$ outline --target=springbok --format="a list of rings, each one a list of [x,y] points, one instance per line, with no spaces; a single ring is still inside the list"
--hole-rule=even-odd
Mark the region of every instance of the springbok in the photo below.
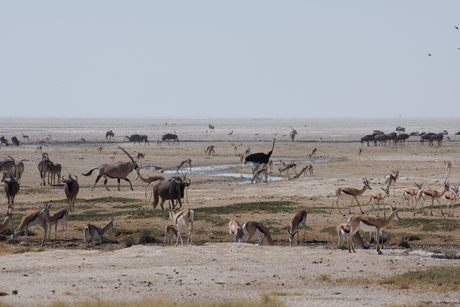
[[[8,226],[9,225],[11,225],[12,229],[13,232],[14,230],[14,224],[12,218],[12,214],[10,213],[5,214],[7,215],[3,222],[0,225],[0,233],[5,230]]]
[[[419,184],[415,183],[415,184],[417,188],[405,188],[403,191],[402,199],[407,201],[407,206],[411,209],[409,204],[409,200],[413,200],[411,202],[414,209],[414,213],[415,215],[415,210],[414,201],[417,202],[417,195],[422,189],[423,184]]]
[[[340,223],[336,228],[338,239],[338,247],[342,247],[345,243],[346,239],[350,232],[351,228],[351,226],[347,223]],[[362,247],[363,248],[367,248],[366,244],[364,242],[359,232],[356,232],[353,238],[353,240],[357,241]]]
[[[173,240],[177,238],[178,234],[176,229],[171,225],[169,225],[165,227],[164,242],[164,246],[167,243],[171,245],[173,244]]]
[[[182,161],[181,162],[177,167],[176,172],[177,173],[179,173],[179,170],[183,169],[186,164],[188,164],[190,174],[191,172],[191,159],[189,158],[187,159],[186,159]]]
[[[259,182],[263,180],[266,183],[268,183],[268,174],[267,165],[265,165],[261,168],[253,171],[253,175],[251,181],[252,184],[255,180],[255,182]]]
[[[136,179],[138,179],[138,178],[143,182],[147,183],[147,185],[145,188],[145,197],[147,197],[147,190],[151,183],[157,181],[161,182],[165,180],[166,179],[162,176],[150,176],[146,178],[141,175],[140,170],[141,169],[138,169],[136,170],[137,174]],[[153,189],[152,191],[152,198],[153,196]]]
[[[100,246],[102,243],[102,237],[106,232],[110,230],[110,231],[115,232],[115,230],[113,224],[114,219],[113,218],[102,228],[100,228],[92,224],[87,224],[83,231],[84,237],[84,244],[86,247],[86,244],[88,236],[91,236],[92,244],[93,248],[95,245],[95,239],[98,238]]]
[[[176,225],[178,229],[177,239],[176,240],[176,247],[178,244],[180,238],[181,244],[182,245],[184,245],[181,233],[182,227],[184,225],[189,229],[186,240],[187,244],[192,244],[193,223],[194,221],[194,212],[191,208],[186,208],[175,213],[172,209],[169,209],[169,215]]]
[[[306,164],[308,165],[304,165],[299,173],[294,176],[293,178],[297,179],[298,178],[303,174],[305,178],[306,175],[313,176],[313,165],[311,164]]]
[[[452,162],[450,161],[444,161],[445,165],[445,169],[446,179],[447,179],[451,172],[452,164]]]
[[[209,156],[213,155],[214,157],[215,152],[214,148],[216,148],[212,145],[211,145],[207,147],[204,152]]]
[[[296,174],[296,170],[297,164],[294,162],[292,161],[283,167],[279,167],[278,169],[280,173],[281,176],[283,172],[286,171],[286,175],[288,176],[291,169],[294,171],[294,177]]]
[[[289,237],[290,247],[292,247],[293,241],[296,233],[298,238],[297,243],[299,246],[300,244],[299,228],[302,224],[304,230],[303,239],[305,239],[306,231],[306,227],[307,211],[305,210],[298,210],[291,218],[290,220],[290,224],[288,230]]]
[[[267,238],[268,243],[273,246],[274,242],[268,229],[260,223],[254,221],[250,221],[246,223],[242,226],[242,227],[244,235],[242,239],[241,238],[241,242],[248,242],[253,237],[259,238],[259,244],[262,245],[265,238]]]
[[[43,209],[38,211],[32,212],[24,216],[21,220],[19,227],[15,230],[11,236],[13,240],[16,240],[18,235],[20,235],[24,230],[25,234],[25,240],[26,244],[28,242],[30,237],[29,236],[28,231],[29,227],[35,225],[39,225],[43,228],[44,232],[44,236],[42,242],[42,243],[45,241],[46,237],[46,231],[47,233],[46,227],[47,227],[40,217],[41,215],[45,214],[48,209],[48,206]]]
[[[388,188],[390,188],[392,184],[393,185],[393,189],[394,195],[395,197],[395,185],[396,181],[399,177],[399,170],[392,170],[393,174],[389,174],[385,176],[385,185],[386,183]]]
[[[137,170],[138,166],[130,154],[122,147],[117,145],[129,158],[132,161],[126,162],[119,162],[108,164],[103,164],[98,167],[92,169],[86,173],[81,174],[84,176],[88,176],[91,175],[93,171],[97,169],[98,173],[94,184],[90,191],[92,191],[97,183],[101,177],[104,177],[104,185],[107,190],[110,191],[107,185],[108,178],[116,178],[118,182],[118,191],[120,191],[120,180],[122,179],[128,182],[132,191],[133,191],[132,183],[127,177],[133,170]]]
[[[445,180],[444,185],[444,189],[443,191],[439,191],[432,189],[422,189],[418,194],[418,199],[422,198],[421,207],[423,214],[425,214],[424,207],[424,205],[426,197],[430,197],[432,201],[430,213],[430,215],[434,215],[433,214],[432,212],[435,199],[438,203],[442,214],[444,217],[444,214],[442,210],[442,206],[439,200],[439,198],[443,197],[446,192],[449,191],[449,182]]]
[[[65,209],[61,209],[56,212],[51,216],[49,213],[50,204],[46,204],[47,210],[40,217],[41,220],[43,224],[47,224],[48,234],[48,240],[50,240],[50,236],[53,224],[55,227],[55,233],[54,240],[56,240],[57,234],[57,229],[59,221],[61,221],[62,227],[62,232],[67,229],[67,220],[69,212],[69,211]],[[46,236],[46,230],[45,232],[45,238]]]
[[[377,246],[377,250],[378,254],[382,254],[380,244],[380,233],[386,228],[390,225],[393,220],[399,221],[398,210],[393,207],[391,213],[386,220],[382,220],[376,217],[365,215],[353,215],[348,219],[348,223],[351,228],[350,232],[347,238],[347,244],[350,254],[352,249],[355,253],[354,244],[352,239],[355,234],[361,229],[361,230],[375,233],[375,241]],[[383,241],[382,244],[383,247]]]
[[[384,188],[380,188],[386,193],[376,192],[372,192],[369,196],[369,200],[367,204],[366,205],[373,201],[372,204],[372,210],[374,210],[374,206],[376,203],[378,207],[377,216],[379,216],[380,208],[380,201],[383,205],[384,217],[386,217],[385,204],[383,200],[388,196],[389,198],[389,194],[390,192],[388,187]]]
[[[335,203],[339,212],[343,215],[340,209],[338,204],[340,197],[344,196],[348,196],[352,197],[352,198],[349,209],[349,214],[351,214],[351,207],[353,203],[354,200],[356,200],[359,206],[361,213],[364,214],[363,210],[361,209],[360,204],[357,198],[357,196],[359,196],[363,194],[366,190],[367,189],[372,190],[372,189],[367,178],[363,178],[362,181],[364,185],[363,186],[359,191],[358,189],[351,187],[343,187],[337,188],[335,193],[336,197],[332,204],[330,212],[330,214],[332,214],[332,210]]]
[[[229,223],[229,234],[233,241],[234,240],[236,242],[241,242],[242,238],[243,238],[244,234],[241,226],[237,220],[231,220]]]
[[[449,218],[454,216],[454,205],[452,205],[452,202],[454,202],[458,199],[459,193],[459,185],[453,187],[451,187],[452,191],[447,191],[444,195],[444,197],[447,201],[446,206],[447,211],[449,209],[449,205],[451,207],[451,211],[452,212],[448,213]]]

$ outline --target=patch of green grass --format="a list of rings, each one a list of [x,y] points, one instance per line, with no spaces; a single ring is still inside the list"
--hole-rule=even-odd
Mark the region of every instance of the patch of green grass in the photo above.
[[[147,210],[140,208],[140,209],[130,212],[126,213],[130,218],[135,219],[157,218],[162,218],[160,219],[168,220],[169,219],[169,215],[168,211],[158,210]]]
[[[125,204],[123,205],[113,205],[112,208],[117,209],[130,209],[137,210],[143,207],[142,206],[141,204]]]
[[[83,201],[94,204],[95,203],[132,203],[140,201],[137,199],[121,197],[116,197],[108,196],[110,197],[90,198],[92,199],[81,200]]]
[[[18,254],[32,252],[42,252],[46,250],[43,248],[37,248],[31,247],[25,246],[27,247],[24,247],[14,251],[13,254]]]
[[[333,236],[337,236],[337,234],[336,227],[327,227],[320,229],[321,234],[322,233],[325,233],[330,235]]]
[[[229,221],[227,218],[224,218],[218,215],[209,215],[205,214],[199,216],[199,220],[201,220],[210,223],[217,225],[215,226],[223,227],[227,225],[228,225]],[[197,220],[196,218],[195,220]]]
[[[214,207],[200,208],[194,209],[196,213],[209,214],[218,214],[222,215],[226,214],[230,214],[232,215],[240,213],[245,213],[250,211],[254,211],[270,213],[292,213],[293,209],[294,202],[286,201],[277,201],[267,202],[256,202],[233,204],[221,207]]]
[[[460,220],[456,219],[439,219],[417,218],[412,218],[408,219],[401,219],[398,224],[402,227],[420,227],[422,231],[427,232],[449,231],[458,230],[460,229]]]

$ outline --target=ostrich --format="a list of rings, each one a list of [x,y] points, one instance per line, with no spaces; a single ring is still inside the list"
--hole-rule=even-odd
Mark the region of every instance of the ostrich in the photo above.
[[[258,169],[260,164],[262,164],[266,165],[269,161],[273,151],[276,139],[274,139],[271,151],[270,151],[266,154],[261,152],[248,155],[244,160],[244,164],[246,164],[248,162],[253,162],[255,165],[255,170],[257,170]]]

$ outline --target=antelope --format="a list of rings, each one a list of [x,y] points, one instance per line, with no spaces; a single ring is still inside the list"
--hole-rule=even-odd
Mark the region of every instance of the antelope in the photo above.
[[[273,160],[271,159],[270,158],[268,164],[267,162],[268,172],[271,174],[273,170]]]
[[[231,220],[229,223],[229,234],[233,241],[234,240],[236,242],[241,242],[242,238],[243,238],[244,234],[241,226],[237,220]]]
[[[45,241],[46,237],[46,225],[42,220],[40,217],[41,215],[45,214],[49,207],[45,207],[44,209],[38,211],[32,212],[28,214],[22,218],[19,226],[13,233],[11,237],[12,237],[13,240],[16,240],[17,236],[21,234],[24,230],[25,234],[25,239],[26,243],[28,242],[30,237],[29,236],[28,231],[29,227],[35,225],[39,225],[43,228],[44,232],[44,236],[42,242],[42,243]]]
[[[260,168],[261,169],[256,170],[253,172],[253,176],[251,180],[251,183],[255,182],[254,181],[258,182],[264,179],[265,183],[268,183],[268,179],[267,168],[265,164],[264,167]]]
[[[142,153],[138,152],[137,155],[137,161],[140,166],[142,166],[142,163],[145,157],[145,153]]]
[[[7,215],[3,222],[3,223],[0,224],[0,233],[4,231],[8,226],[9,225],[11,225],[12,231],[14,231],[14,225],[12,217],[12,215],[9,211],[6,215]]]
[[[181,233],[182,227],[184,224],[188,229],[187,238],[186,242],[188,243],[186,244],[192,244],[193,223],[194,221],[194,212],[191,208],[186,208],[177,212],[174,212],[170,207],[169,212],[169,217],[173,220],[176,225],[178,229],[178,232],[175,246],[177,247],[180,239],[181,243],[181,245],[184,245]]]
[[[41,221],[43,224],[47,224],[48,232],[48,240],[50,240],[50,236],[53,224],[55,227],[55,233],[54,240],[56,240],[57,234],[57,229],[59,221],[61,221],[62,225],[62,232],[67,229],[67,220],[69,211],[65,209],[61,209],[51,216],[49,212],[50,205],[49,204],[45,205],[47,209],[40,217]],[[46,236],[46,230],[45,232],[45,238]],[[64,236],[65,238],[65,233]]]
[[[139,178],[140,178],[142,182],[148,183],[146,187],[145,188],[145,197],[147,197],[147,190],[151,183],[157,181],[163,181],[166,179],[162,176],[150,176],[146,178],[141,175],[140,173],[140,169],[138,169],[136,170],[137,174],[136,179]],[[152,191],[152,198],[153,196],[153,189]]]
[[[102,153],[103,149],[103,146],[98,146],[97,145],[96,150],[98,153]]]
[[[310,154],[309,155],[310,160],[313,156],[313,158],[316,156],[317,148],[314,148]]]
[[[419,184],[415,183],[415,184],[417,188],[406,188],[403,190],[403,194],[402,198],[405,200],[407,200],[407,205],[409,208],[410,209],[409,201],[411,198],[413,207],[415,207],[414,204],[414,200],[417,201],[417,196],[418,192],[422,190],[422,188],[423,184]]]
[[[216,148],[212,145],[211,145],[207,147],[204,152],[209,156],[214,155],[215,152],[214,148]]]
[[[29,141],[29,136],[24,134],[23,132],[22,135],[24,141]]]
[[[424,209],[425,197],[430,197],[432,201],[430,213],[430,215],[433,215],[432,211],[433,209],[434,199],[438,202],[442,215],[444,216],[442,209],[441,202],[440,204],[439,198],[443,197],[446,192],[449,191],[449,182],[445,180],[444,185],[444,190],[442,191],[441,192],[433,189],[422,189],[418,194],[418,198],[420,201],[420,197],[422,198],[421,207],[423,213],[425,214]]]
[[[110,230],[110,231],[115,232],[115,230],[113,224],[114,219],[113,218],[102,228],[100,228],[92,224],[87,224],[83,231],[84,239],[84,244],[86,247],[86,244],[88,236],[91,236],[92,244],[93,248],[95,245],[95,239],[98,238],[100,246],[102,243],[102,237],[106,232]]]
[[[77,195],[79,191],[78,177],[75,175],[75,179],[69,174],[67,179],[65,179],[63,175],[62,179],[61,179],[64,184],[64,190],[66,197],[68,201],[68,209],[69,213],[74,211],[74,206],[76,199]]]
[[[298,133],[294,128],[290,127],[292,129],[289,135],[290,135],[291,140],[294,141],[296,133],[297,135]]]
[[[386,183],[388,188],[390,188],[392,184],[393,186],[393,190],[395,196],[395,185],[396,181],[399,177],[399,170],[395,171],[396,170],[392,170],[393,174],[389,174],[385,176],[385,185]]]
[[[445,170],[446,178],[448,178],[448,175],[449,177],[451,171],[452,165],[451,161],[444,161],[445,165]]]
[[[362,153],[363,149],[362,151],[362,147],[361,146],[358,150],[358,156],[360,157]]]
[[[132,183],[127,177],[133,170],[137,170],[138,166],[130,154],[123,148],[117,145],[130,159],[132,161],[126,162],[120,162],[108,164],[103,164],[98,167],[92,169],[86,173],[82,173],[83,176],[87,176],[91,175],[93,171],[97,169],[98,173],[94,184],[91,190],[92,191],[97,183],[101,177],[104,177],[104,185],[107,190],[110,191],[107,185],[108,178],[116,178],[118,182],[118,191],[120,191],[120,179],[127,181],[130,185],[131,190],[133,191]]]
[[[61,172],[62,168],[61,164],[57,163],[53,163],[51,166],[51,172],[50,170],[51,176],[51,185],[56,185],[56,178],[57,176],[58,185],[60,182]]]
[[[187,163],[189,167],[189,171],[191,174],[191,159],[189,158],[187,159],[186,159],[182,161],[181,162],[177,167],[176,172],[177,173],[179,173],[179,169],[180,171]]]
[[[351,227],[348,223],[342,223],[338,225],[337,225],[336,229],[338,238],[338,245],[339,247],[343,246],[349,233],[350,233]],[[356,242],[357,241],[364,249],[366,246],[359,232],[356,232],[353,238]]]
[[[116,157],[117,151],[112,151],[112,153],[109,157],[112,161],[113,163]]]
[[[173,244],[173,240],[177,238],[178,234],[176,229],[171,225],[169,225],[165,227],[164,244],[165,245],[167,243],[171,245]]]
[[[232,143],[231,145],[233,149],[234,154],[238,153],[237,152],[238,146],[236,144]]]
[[[444,194],[444,198],[445,198],[447,202],[446,205],[446,209],[450,208],[449,207],[450,205],[451,209],[451,213],[448,214],[449,217],[453,217],[454,215],[454,205],[452,205],[452,200],[454,203],[457,199],[459,195],[459,185],[453,187],[451,187],[452,191],[448,191]]]
[[[290,246],[291,248],[296,232],[298,240],[297,241],[298,245],[300,245],[300,237],[298,232],[301,225],[303,225],[304,231],[303,237],[305,240],[306,228],[307,210],[299,210],[291,217],[290,222],[290,224],[288,230]]]
[[[281,168],[280,166],[278,169],[281,176],[283,172],[286,171],[286,175],[288,175],[290,170],[292,169],[294,172],[294,174],[296,174],[296,170],[297,164],[294,162],[290,161],[288,164]]]
[[[265,238],[267,238],[268,243],[271,245],[275,244],[274,243],[272,239],[271,235],[268,229],[260,223],[254,221],[250,221],[246,223],[242,225],[242,227],[244,235],[242,239],[241,238],[241,242],[247,242],[254,236],[259,238],[259,244],[262,245]]]
[[[42,152],[42,145],[38,145],[35,150],[35,152],[39,151]]]
[[[244,156],[248,156],[249,155],[251,150],[249,146],[245,149]]]
[[[47,143],[51,140],[51,135],[49,134],[43,138],[43,141]]]
[[[376,217],[364,215],[353,215],[348,219],[348,223],[351,228],[350,232],[347,238],[347,244],[350,254],[352,249],[355,253],[354,244],[352,238],[360,229],[364,231],[375,232],[375,241],[377,246],[377,250],[378,254],[382,254],[380,246],[380,233],[386,228],[390,225],[393,220],[399,221],[398,210],[392,206],[392,210],[389,216],[386,220],[382,220]]]
[[[313,165],[311,164],[306,164],[308,165],[304,165],[299,173],[294,176],[294,178],[299,178],[303,173],[304,175],[304,177],[308,175],[307,174],[310,176],[313,176]]]
[[[377,216],[379,216],[379,210],[380,212],[379,206],[381,201],[383,205],[384,217],[386,217],[385,208],[385,203],[382,201],[388,196],[389,198],[389,189],[387,186],[384,190],[384,188],[380,188],[386,193],[377,192],[373,192],[370,194],[368,203],[366,205],[373,201],[372,206],[372,210],[374,210],[374,206],[376,202],[378,207]]]
[[[243,166],[244,162],[244,156],[241,154],[236,155],[239,157],[240,161],[240,162]]]
[[[48,184],[51,184],[51,175],[53,163],[49,159],[49,157],[47,153],[42,153],[42,157],[39,163],[38,164],[38,168],[40,175],[40,180],[41,178],[40,185],[41,185],[45,186],[46,184],[45,178],[48,173]]]
[[[351,207],[353,203],[354,200],[356,200],[359,206],[361,213],[364,214],[363,210],[361,209],[360,204],[357,198],[357,196],[359,196],[363,194],[366,190],[367,189],[372,190],[372,189],[367,178],[363,178],[362,181],[364,185],[363,186],[359,191],[358,189],[351,187],[343,187],[337,188],[335,193],[336,197],[336,198],[333,202],[331,207],[330,214],[332,214],[332,211],[334,203],[336,204],[337,208],[342,215],[343,215],[339,207],[338,202],[341,196],[351,196],[352,198],[349,209],[349,214],[351,214]]]
[[[1,182],[5,183],[4,184],[4,189],[5,193],[8,203],[8,212],[13,211],[14,211],[14,200],[17,193],[19,192],[20,186],[17,180],[10,174],[9,175],[5,172],[4,171],[3,176]]]

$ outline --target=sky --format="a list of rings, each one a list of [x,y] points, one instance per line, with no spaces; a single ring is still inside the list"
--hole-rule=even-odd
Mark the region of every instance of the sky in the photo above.
[[[386,1],[149,1],[0,1],[0,117],[115,118],[427,118],[460,117],[460,29],[460,1],[391,0]]]

